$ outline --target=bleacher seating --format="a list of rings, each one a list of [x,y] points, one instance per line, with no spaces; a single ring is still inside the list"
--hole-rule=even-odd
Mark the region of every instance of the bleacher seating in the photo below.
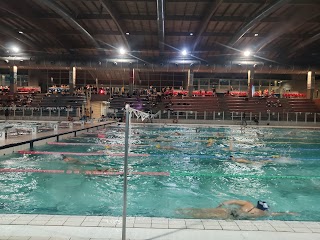
[[[313,100],[309,99],[295,99],[289,98],[291,99],[287,99],[287,101],[290,106],[292,110],[292,112],[319,112],[319,109]]]
[[[163,102],[164,105],[166,110],[170,110],[175,112],[182,111],[186,111],[207,112],[212,112],[216,111],[219,112],[221,108],[220,109],[218,98],[214,97],[210,96],[212,97],[186,97],[180,98],[174,97],[170,99],[165,99]]]
[[[114,96],[116,97],[110,98],[110,108],[116,110],[116,117],[118,118],[122,118],[124,114],[124,108],[126,104],[129,104],[130,106],[131,107],[138,110],[146,112],[150,112],[155,107],[155,103],[154,103],[150,100],[147,99],[143,97],[140,98],[134,97]]]
[[[86,99],[84,95],[74,95],[76,96],[70,95],[59,95],[61,94],[55,95],[49,95],[47,96],[42,94],[40,95],[36,95],[32,104],[33,107],[73,107],[75,108],[80,107],[85,103]]]

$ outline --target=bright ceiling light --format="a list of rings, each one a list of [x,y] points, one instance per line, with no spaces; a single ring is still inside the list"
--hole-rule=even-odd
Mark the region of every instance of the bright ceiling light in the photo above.
[[[189,35],[192,36],[193,36],[193,35],[192,31]]]
[[[249,57],[247,56],[251,56],[251,54],[252,54],[250,50],[247,50],[243,52],[244,56]]]
[[[182,50],[181,54],[184,56],[186,56],[188,52],[186,51],[188,50],[183,49],[185,50]]]
[[[125,33],[126,35],[130,35],[130,33],[128,32]]]
[[[120,54],[122,55],[126,54],[126,50],[124,48],[120,48],[119,51]]]
[[[256,37],[260,35],[257,33],[254,34],[255,38]]]
[[[23,34],[23,31],[20,31],[17,33],[22,34]]]
[[[15,46],[11,47],[11,49],[14,53],[18,53],[20,51],[19,47]]]

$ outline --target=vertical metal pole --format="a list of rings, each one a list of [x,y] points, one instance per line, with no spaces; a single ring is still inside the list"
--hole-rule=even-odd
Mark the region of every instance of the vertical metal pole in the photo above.
[[[129,121],[130,117],[129,110],[129,104],[126,104],[125,108],[126,110],[126,118],[125,137],[125,149],[124,168],[124,176],[123,195],[123,207],[122,226],[122,240],[125,240],[126,238],[126,221],[127,201],[127,187],[128,179],[127,181],[128,169],[128,159],[129,139]]]

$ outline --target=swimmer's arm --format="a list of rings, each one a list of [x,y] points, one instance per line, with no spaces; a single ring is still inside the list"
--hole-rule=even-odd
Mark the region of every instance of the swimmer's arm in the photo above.
[[[220,204],[219,207],[223,206],[224,205],[236,205],[243,206],[247,204],[248,204],[248,202],[243,200],[228,200],[230,201],[225,201]]]
[[[296,216],[300,214],[296,212],[272,212],[274,213],[269,213],[269,215],[274,216],[289,215],[291,215]]]

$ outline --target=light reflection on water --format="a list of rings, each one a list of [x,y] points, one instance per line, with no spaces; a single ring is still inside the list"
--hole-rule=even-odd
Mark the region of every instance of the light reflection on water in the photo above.
[[[317,206],[320,195],[320,173],[318,130],[295,130],[295,134],[290,134],[291,129],[249,128],[241,131],[239,127],[222,128],[200,127],[200,132],[196,132],[196,126],[156,126],[133,126],[132,131],[136,132],[131,137],[131,144],[142,144],[146,146],[129,148],[132,153],[149,153],[150,157],[129,157],[129,167],[131,171],[152,172],[170,172],[172,176],[145,176],[133,175],[129,176],[128,197],[128,215],[137,216],[182,217],[176,214],[177,208],[208,208],[217,206],[220,202],[230,199],[241,199],[255,202],[260,199],[267,201],[273,211],[292,211],[300,213],[295,216],[282,216],[275,219],[300,220],[320,220],[319,210]],[[0,213],[31,213],[93,215],[109,215],[120,216],[122,212],[122,176],[105,176],[33,173],[1,173],[0,178]],[[119,171],[123,171],[123,157],[97,156],[74,156],[84,164],[72,164],[63,162],[61,154],[51,155],[11,155],[0,158],[0,168],[52,169],[73,170],[77,169],[81,171],[107,168],[111,167]],[[109,152],[124,152],[124,146],[113,146],[124,143],[124,133],[122,127],[112,127],[98,134],[105,134],[107,138],[98,138],[93,134],[67,140],[66,142],[106,144]],[[106,146],[63,146],[63,152],[85,152],[106,151]],[[61,146],[46,145],[35,149],[43,151],[61,151]],[[230,154],[237,158],[250,159],[254,164],[246,164],[234,162],[229,159]],[[164,147],[174,147],[179,150],[169,150]],[[267,164],[258,162],[272,160]],[[158,143],[163,148],[156,148]]]

